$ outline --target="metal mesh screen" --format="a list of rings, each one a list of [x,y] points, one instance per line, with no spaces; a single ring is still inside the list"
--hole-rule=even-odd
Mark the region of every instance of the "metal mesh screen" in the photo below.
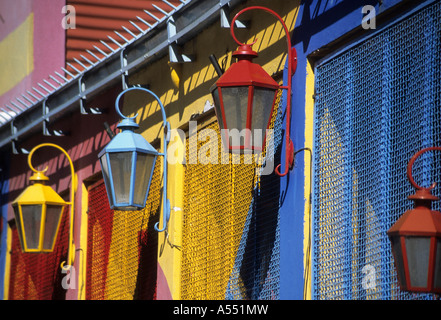
[[[12,234],[9,291],[8,300],[64,300],[66,291],[62,286],[62,279],[67,275],[62,273],[60,265],[67,258],[69,226],[69,218],[68,209],[65,209],[61,221],[57,238],[53,252],[49,253],[23,253],[21,250],[20,241],[16,227],[12,227]]]
[[[406,198],[415,192],[407,179],[406,172],[407,163],[414,153],[425,147],[441,144],[441,70],[440,65],[441,3],[436,2],[393,24],[335,56],[319,64],[316,69],[315,142],[313,228],[313,299],[429,299],[437,296],[405,293],[399,290],[389,241],[386,232],[404,212],[412,207],[413,203]],[[420,185],[428,186],[434,181],[441,181],[441,154],[429,153],[419,158],[414,165],[414,178]],[[367,282],[368,272],[374,276],[374,281]],[[433,192],[440,197],[440,187]],[[439,211],[439,202],[432,206]]]
[[[105,187],[102,181],[90,188],[89,193],[88,255],[87,260],[87,272],[86,299],[93,300],[130,300],[145,299],[150,300],[156,298],[157,246],[157,233],[154,229],[154,223],[158,221],[161,199],[161,177],[160,173],[161,159],[158,159],[151,185],[149,195],[145,209],[136,211],[112,211],[109,206]]]
[[[273,172],[267,176],[258,173],[263,164],[258,161],[249,162],[240,154],[240,161],[232,159],[238,155],[225,154],[229,164],[222,164],[221,140],[217,122],[213,122],[198,130],[198,146],[192,150],[187,142],[187,153],[185,179],[183,234],[182,249],[182,288],[181,299],[279,299],[279,190],[279,179]],[[276,158],[280,154],[279,150],[281,131],[281,114],[275,109],[272,124],[274,130]],[[201,164],[200,154],[210,148],[217,151],[217,163]],[[218,137],[212,141],[207,139],[210,131]],[[280,159],[273,159],[269,160],[279,164]]]

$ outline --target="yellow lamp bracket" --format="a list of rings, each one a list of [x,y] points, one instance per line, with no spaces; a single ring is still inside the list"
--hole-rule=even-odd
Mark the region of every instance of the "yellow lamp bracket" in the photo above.
[[[73,163],[68,153],[64,149],[59,146],[55,144],[49,143],[44,143],[34,147],[30,152],[28,156],[28,164],[30,168],[34,173],[30,180],[36,181],[49,180],[43,173],[47,171],[47,167],[42,171],[36,170],[33,166],[31,160],[34,153],[39,149],[43,147],[52,147],[57,149],[63,153],[66,157],[69,163],[71,174],[71,179],[70,198],[68,204],[70,205],[69,216],[69,239],[67,261],[63,261],[60,266],[63,270],[69,270],[74,262],[75,254],[75,246],[73,240],[74,210],[74,199],[75,193],[77,189],[77,177],[74,170]]]

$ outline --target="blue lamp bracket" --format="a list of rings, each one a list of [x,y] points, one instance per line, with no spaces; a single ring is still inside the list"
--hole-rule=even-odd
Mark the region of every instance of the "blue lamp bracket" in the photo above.
[[[165,109],[161,101],[157,95],[150,90],[146,88],[139,86],[135,86],[126,89],[119,94],[115,102],[115,108],[120,117],[124,120],[117,126],[126,129],[134,129],[139,127],[135,120],[138,114],[132,117],[124,116],[121,112],[119,108],[119,102],[122,96],[129,91],[140,90],[148,93],[154,97],[158,103],[160,107],[163,120],[163,137],[164,141],[163,152],[158,154],[164,157],[163,166],[163,195],[164,199],[163,204],[163,224],[161,230],[159,227],[159,222],[156,223],[154,227],[157,232],[162,232],[166,230],[167,226],[170,216],[170,202],[167,196],[167,151],[168,143],[170,140],[170,125],[166,118]]]
[[[168,122],[166,122],[166,127],[164,128],[165,132],[165,135],[167,143],[170,142],[171,136],[171,132],[170,123]]]
[[[170,201],[167,197],[166,202],[166,211],[164,216],[166,217],[166,221],[168,222],[170,218],[171,209],[170,202]]]

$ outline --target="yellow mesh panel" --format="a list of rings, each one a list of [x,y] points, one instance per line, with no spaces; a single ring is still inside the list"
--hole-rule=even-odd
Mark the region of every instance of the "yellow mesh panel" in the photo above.
[[[103,291],[104,287],[103,287],[98,284],[103,283],[105,275],[103,272],[98,272],[92,270],[90,273],[90,280],[93,285],[90,287],[95,290],[90,290],[90,300],[99,300],[103,295]],[[93,266],[101,266],[105,263],[104,258],[104,250],[103,246],[97,245],[93,246],[94,250],[93,255],[94,257]],[[103,238],[104,234],[103,230],[100,224],[96,223],[92,229],[93,235],[93,239],[97,242],[95,243],[100,243],[104,242]]]
[[[143,210],[133,211],[114,211],[111,246],[110,246],[105,295],[105,300],[130,300],[142,298],[154,298],[151,293],[146,296],[140,292],[143,285],[142,280],[146,274],[150,274],[149,279],[156,278],[156,267],[157,235],[152,226],[158,221],[161,202],[162,182],[162,159],[158,157],[153,175],[146,206]],[[146,264],[144,259],[148,259],[152,262]]]
[[[103,182],[89,191],[89,234],[87,272],[88,272],[86,298],[94,300],[117,300],[156,299],[156,281],[158,236],[153,226],[159,219],[162,189],[162,159],[158,157],[151,184],[146,206],[143,210],[133,211],[112,211],[109,206],[106,192]]]
[[[187,142],[187,164],[185,173],[184,194],[184,211],[182,243],[181,299],[224,299],[228,281],[234,265],[238,248],[253,195],[253,191],[259,179],[256,173],[259,161],[245,162],[244,155],[240,155],[240,161],[233,162],[233,157],[239,156],[221,152],[222,145],[217,120],[202,128],[198,128],[198,137],[197,150]],[[210,147],[217,148],[218,164],[200,164],[201,152],[206,152]],[[206,138],[204,129],[214,130],[218,137],[217,141],[211,142]],[[228,164],[222,164],[221,159],[222,155],[230,158]],[[277,107],[273,114],[273,124],[277,114]],[[280,93],[279,98],[275,106],[279,105]]]

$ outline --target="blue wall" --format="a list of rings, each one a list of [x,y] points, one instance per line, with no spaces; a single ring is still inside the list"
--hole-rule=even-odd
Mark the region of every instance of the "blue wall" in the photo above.
[[[295,151],[304,148],[305,134],[305,92],[307,59],[308,55],[361,26],[362,20],[365,15],[362,11],[363,6],[368,5],[374,6],[377,15],[401,2],[397,0],[384,0],[380,5],[378,0],[325,0],[301,1],[295,28],[292,35],[292,43],[297,51],[297,69],[293,79],[292,116],[292,128],[291,132]],[[282,206],[280,211],[281,239],[280,275],[281,279],[280,295],[281,299],[303,299],[304,285],[303,245],[304,235],[304,177],[310,173],[304,171],[304,153],[299,153],[295,159],[295,168],[285,177],[281,179]],[[284,146],[282,152],[286,151]]]
[[[0,211],[1,215],[0,219],[2,220],[3,226],[2,230],[0,234],[0,299],[3,300],[4,298],[4,282],[6,262],[7,244],[7,231],[8,227],[7,225],[8,221],[7,216],[8,201],[9,179],[9,165],[10,163],[9,158],[9,154],[5,155],[2,155],[2,159],[0,159]]]

